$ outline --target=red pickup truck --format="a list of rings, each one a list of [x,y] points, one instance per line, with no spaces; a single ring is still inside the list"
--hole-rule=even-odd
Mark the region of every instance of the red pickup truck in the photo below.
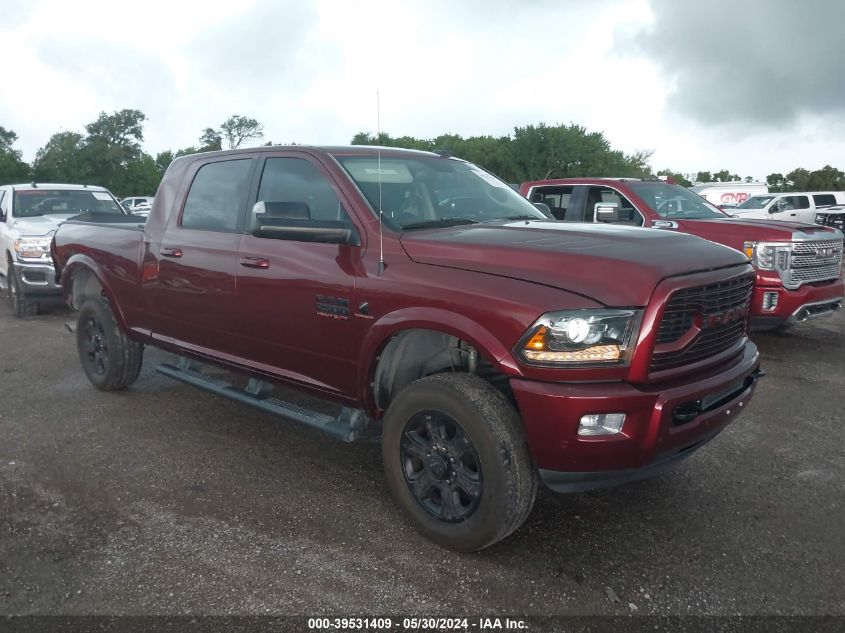
[[[82,368],[100,390],[124,389],[138,377],[144,344],[176,352],[182,359],[157,368],[166,375],[327,432],[344,440],[380,437],[386,481],[395,500],[423,533],[446,547],[466,551],[484,548],[512,533],[530,513],[539,479],[556,491],[580,491],[650,476],[669,468],[715,436],[749,404],[759,374],[757,349],[745,333],[754,272],[742,253],[688,235],[606,226],[588,230],[549,219],[509,186],[475,165],[443,155],[383,148],[295,146],[208,153],[179,158],[167,169],[146,223],[125,215],[90,214],[63,223],[54,237],[52,253],[68,303],[79,311],[76,338]],[[294,387],[328,401],[309,411],[273,395],[274,385]],[[201,363],[235,370],[229,383],[202,371]]]
[[[659,181],[621,178],[570,178],[527,182],[521,185],[520,192],[531,201],[546,204],[557,219],[569,222],[594,222],[665,229],[688,233],[725,245],[745,253],[756,267],[756,278],[751,308],[751,329],[782,329],[811,318],[829,315],[841,307],[845,288],[841,275],[843,236],[840,231],[815,225],[758,220],[735,220],[698,195],[680,186]]]

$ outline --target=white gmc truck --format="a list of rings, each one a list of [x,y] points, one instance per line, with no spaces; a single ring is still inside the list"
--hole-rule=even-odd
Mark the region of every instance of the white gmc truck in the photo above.
[[[36,315],[41,304],[62,302],[62,288],[57,283],[49,246],[59,224],[73,216],[122,209],[110,192],[102,187],[83,185],[30,183],[0,186],[0,287],[6,290],[14,315],[18,317]]]

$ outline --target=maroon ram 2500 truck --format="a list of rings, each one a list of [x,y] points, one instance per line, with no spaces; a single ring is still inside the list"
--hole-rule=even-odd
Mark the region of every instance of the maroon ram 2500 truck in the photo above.
[[[829,315],[841,307],[845,288],[841,275],[843,236],[841,232],[815,225],[774,221],[733,219],[696,194],[680,186],[659,181],[622,178],[570,178],[527,182],[521,185],[520,192],[531,201],[546,204],[557,219],[574,222],[596,222],[674,230],[698,236],[743,251],[756,267],[756,278],[751,308],[751,329],[782,329],[811,318]]]
[[[350,440],[380,436],[386,481],[395,500],[424,534],[446,547],[467,551],[485,548],[513,532],[530,513],[539,479],[558,492],[586,490],[646,477],[667,469],[714,437],[748,405],[759,373],[757,348],[745,336],[754,271],[742,253],[689,235],[607,226],[588,229],[550,220],[501,180],[465,161],[430,153],[362,147],[293,147],[207,153],[179,158],[167,170],[145,225],[125,215],[91,214],[61,224],[51,248],[68,302],[79,311],[76,333],[80,363],[91,382],[102,391],[124,388],[138,377],[144,344],[179,353],[178,363],[159,366],[161,373]],[[275,384],[295,387],[337,405],[333,415],[290,404],[271,393]],[[201,372],[201,363],[216,364],[242,375],[227,383]]]

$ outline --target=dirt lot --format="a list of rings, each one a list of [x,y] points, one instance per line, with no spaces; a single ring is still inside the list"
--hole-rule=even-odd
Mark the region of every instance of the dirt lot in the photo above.
[[[62,308],[26,321],[13,320],[3,295],[0,307],[0,614],[264,614],[373,613],[486,614],[845,614],[845,317],[804,325],[786,336],[756,335],[767,373],[750,408],[732,427],[671,474],[612,490],[568,496],[542,492],[526,525],[507,541],[478,555],[459,555],[442,550],[416,535],[386,494],[377,444],[348,445],[160,376],[153,367],[168,356],[149,349],[142,378],[124,394],[102,394],[91,388],[79,367],[72,338],[62,324],[72,316]]]

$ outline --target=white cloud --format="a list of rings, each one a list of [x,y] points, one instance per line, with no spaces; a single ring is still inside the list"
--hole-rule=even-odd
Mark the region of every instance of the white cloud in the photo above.
[[[778,129],[703,125],[676,106],[677,79],[631,43],[658,22],[648,0],[559,1],[473,0],[344,1],[258,0],[236,4],[227,1],[118,3],[101,0],[72,3],[42,0],[0,22],[0,35],[4,44],[3,75],[9,89],[0,101],[0,125],[15,130],[27,160],[58,130],[81,129],[101,112],[134,107],[146,113],[145,147],[150,153],[194,145],[204,127],[217,126],[232,113],[253,116],[264,124],[266,138],[278,142],[345,144],[359,131],[376,131],[375,92],[381,93],[382,129],[392,134],[431,137],[441,133],[506,135],[518,124],[572,122],[604,132],[615,148],[627,151],[655,149],[653,165],[684,171],[727,168],[739,174],[758,176],[799,166],[816,168],[828,163],[844,168],[845,144],[829,131],[843,123],[826,115],[804,115]]]

